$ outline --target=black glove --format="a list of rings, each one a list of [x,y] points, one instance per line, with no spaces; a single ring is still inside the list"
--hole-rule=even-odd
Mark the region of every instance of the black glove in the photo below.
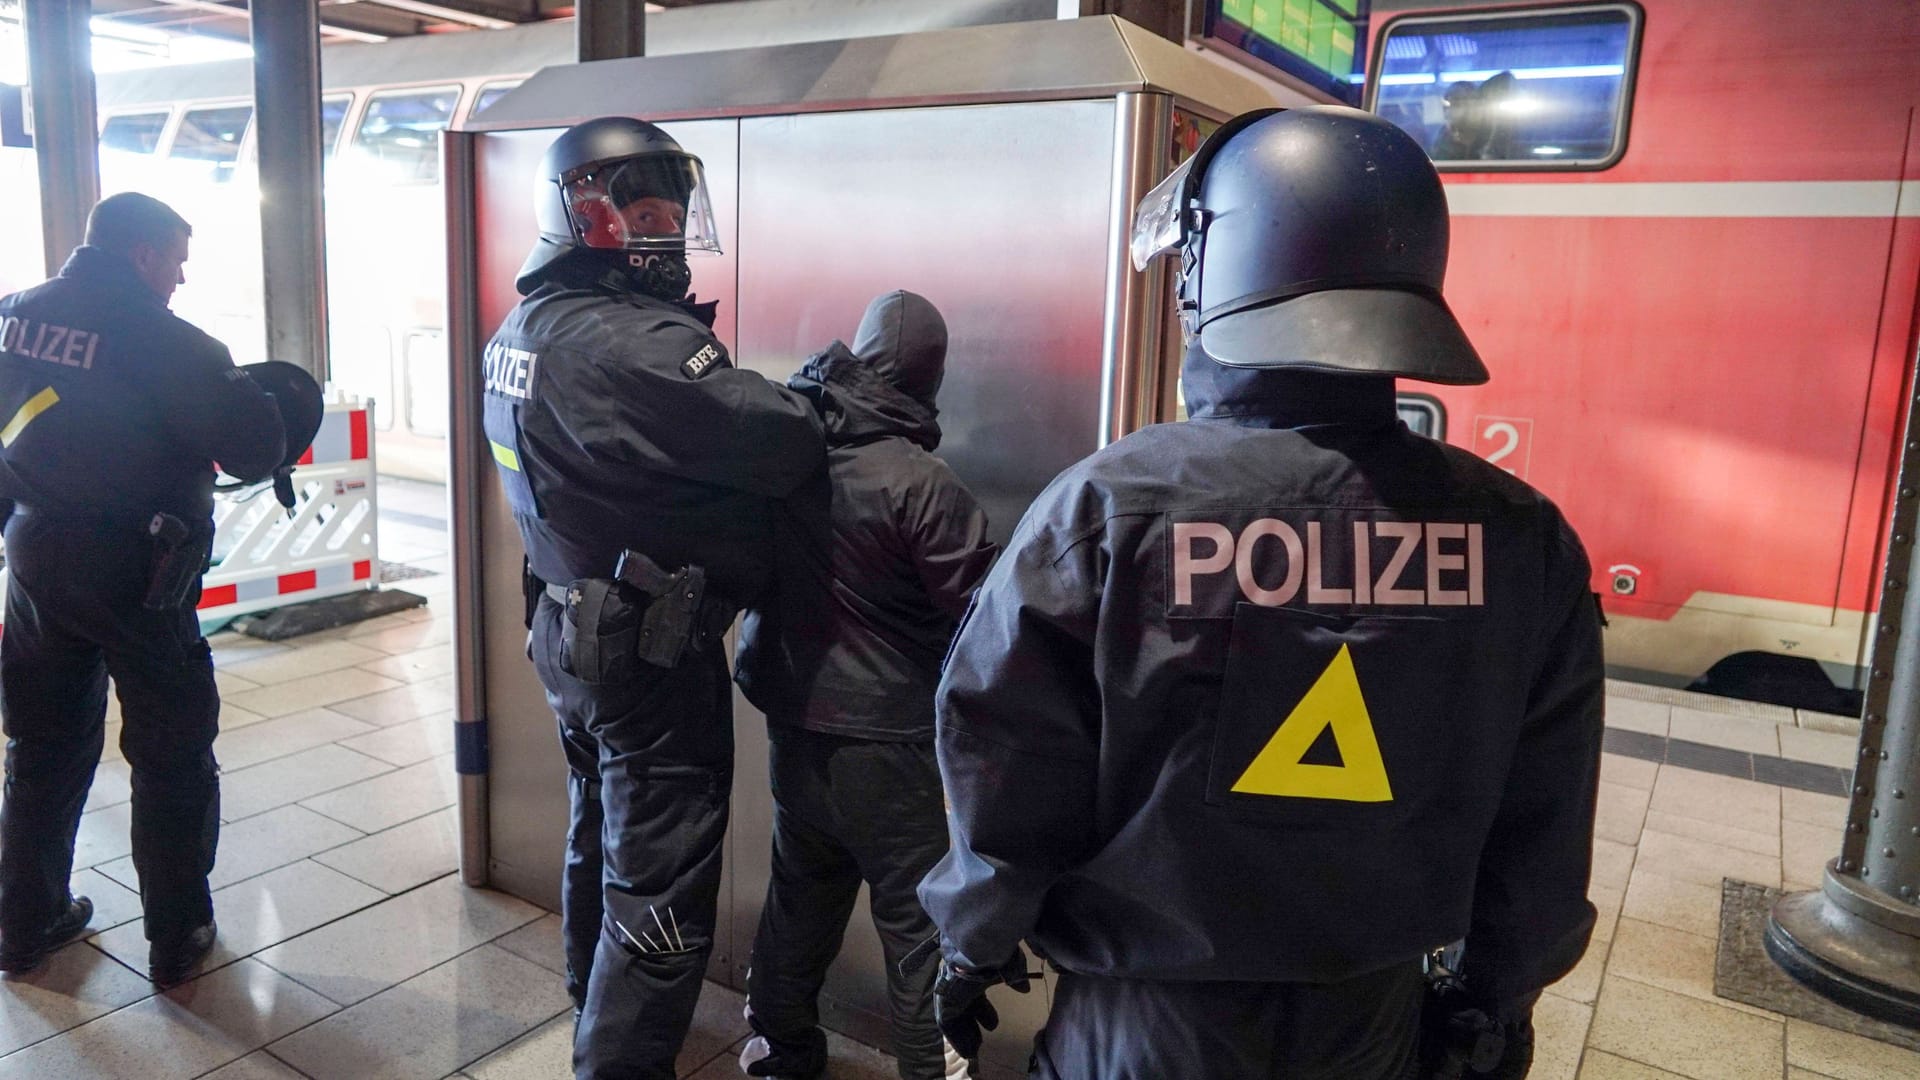
[[[291,477],[293,471],[291,467],[282,467],[275,470],[272,476],[274,493],[277,500],[288,512],[290,518],[295,510],[296,499]]]
[[[1530,1007],[1510,1020],[1496,1020],[1485,1011],[1459,1000],[1449,1001],[1430,997],[1424,1022],[1421,1076],[1430,1080],[1525,1080],[1533,1059],[1534,1038]]]
[[[998,1013],[984,995],[988,987],[1003,982],[1021,994],[1029,992],[1032,973],[1027,971],[1027,956],[1017,945],[1013,954],[998,967],[981,969],[962,968],[944,959],[933,988],[936,1022],[946,1039],[963,1058],[969,1061],[977,1060],[982,1041],[982,1032],[997,1029]]]

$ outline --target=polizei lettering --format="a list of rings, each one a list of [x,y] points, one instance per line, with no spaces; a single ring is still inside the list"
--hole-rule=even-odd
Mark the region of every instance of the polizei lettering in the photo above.
[[[524,400],[530,400],[537,370],[538,354],[494,343],[489,345],[483,358],[484,387],[487,392]]]
[[[14,316],[0,317],[0,352],[86,370],[91,370],[99,341],[98,333]]]
[[[1319,521],[1308,511],[1228,521],[1196,519],[1169,522],[1169,615],[1194,618],[1230,617],[1235,603],[1336,608],[1476,607],[1485,606],[1485,526],[1474,522],[1375,520],[1332,511]]]

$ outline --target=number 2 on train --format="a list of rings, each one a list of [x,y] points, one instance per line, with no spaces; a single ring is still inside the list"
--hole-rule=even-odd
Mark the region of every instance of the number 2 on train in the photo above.
[[[1522,479],[1526,479],[1530,458],[1533,421],[1528,418],[1481,416],[1475,418],[1475,451],[1487,461]]]

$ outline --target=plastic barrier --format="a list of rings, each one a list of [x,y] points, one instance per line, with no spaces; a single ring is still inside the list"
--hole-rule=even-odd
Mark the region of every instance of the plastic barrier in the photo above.
[[[252,612],[377,587],[378,577],[375,465],[370,425],[370,401],[340,400],[329,404],[314,443],[293,472],[296,502],[291,519],[275,498],[270,485],[258,485],[237,493],[216,495],[213,564],[204,578],[198,614],[203,627]]]

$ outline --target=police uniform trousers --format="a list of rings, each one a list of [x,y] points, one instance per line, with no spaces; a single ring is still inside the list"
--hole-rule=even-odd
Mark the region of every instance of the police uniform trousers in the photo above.
[[[181,608],[153,612],[142,607],[152,550],[150,540],[132,527],[57,518],[21,509],[4,530],[9,575],[0,645],[0,710],[7,738],[5,800],[0,812],[0,934],[36,934],[65,910],[78,824],[102,750],[109,675],[118,689],[123,725],[120,744],[132,772],[131,839],[148,940],[172,944],[214,918],[207,878],[214,864],[219,822],[218,770],[213,751],[220,711],[211,656],[196,619],[197,580]]]
[[[673,670],[641,665],[641,674],[622,684],[586,684],[561,670],[562,607],[549,597],[541,597],[532,628],[532,659],[559,722],[560,739],[569,765],[571,815],[562,888],[562,914],[570,993],[579,1011],[573,1058],[577,1080],[673,1080],[675,1059],[691,1024],[712,947],[732,770],[732,691],[724,650],[717,642],[689,654]]]
[[[937,760],[932,742],[879,741],[814,732],[787,724],[769,723],[771,785],[774,801],[773,848],[769,886],[753,948],[747,999],[754,1029],[767,1038],[771,1051],[803,1077],[826,1065],[825,1035],[819,1028],[818,999],[828,968],[838,953],[862,881],[868,883],[872,918],[885,958],[895,1056],[903,1080],[941,1080],[947,1075],[942,1037],[934,1019],[930,990],[938,964],[926,964],[909,976],[899,973],[900,959],[936,931],[915,893],[919,882],[947,851],[949,840]]]
[[[1417,1074],[1417,1049],[1426,982],[1418,960],[1330,984],[1148,981],[1059,973],[1050,1014],[1036,1041],[1031,1076],[1055,1080],[1412,1080]]]

